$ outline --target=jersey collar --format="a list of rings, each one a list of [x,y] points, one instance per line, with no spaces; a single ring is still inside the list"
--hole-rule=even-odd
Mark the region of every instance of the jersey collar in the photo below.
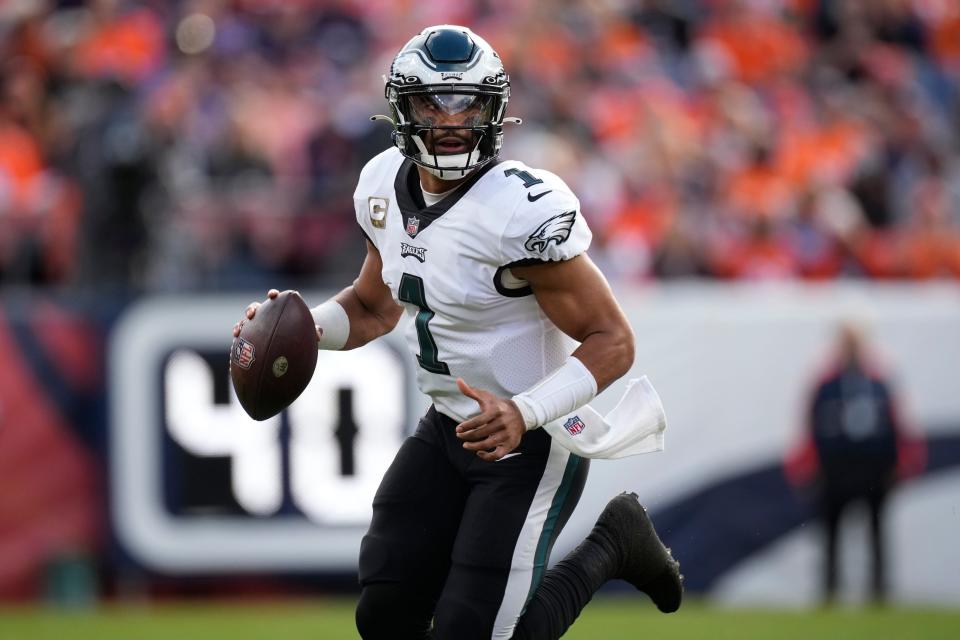
[[[406,158],[399,168],[396,175],[394,185],[398,205],[402,214],[402,223],[411,237],[415,237],[456,204],[482,176],[498,164],[499,160],[495,159],[475,171],[450,194],[434,205],[426,207],[422,194],[419,177],[415,163]]]

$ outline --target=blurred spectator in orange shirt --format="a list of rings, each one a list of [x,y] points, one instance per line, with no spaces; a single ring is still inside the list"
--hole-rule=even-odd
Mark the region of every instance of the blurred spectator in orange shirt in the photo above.
[[[727,278],[753,280],[788,279],[800,276],[800,265],[791,248],[783,227],[773,219],[767,216],[756,216],[743,222],[739,229],[725,238],[714,243],[712,254],[712,271],[720,277]]]
[[[808,48],[801,35],[794,26],[787,23],[771,9],[762,8],[758,4],[740,0],[728,0],[720,3],[715,3],[717,14],[701,33],[698,44],[700,55],[709,59],[712,67],[723,76],[729,75],[749,83],[760,83],[768,81],[778,75],[798,71],[803,67],[809,53]]]
[[[165,39],[162,25],[154,12],[147,8],[128,8],[116,0],[95,0],[90,3],[92,21],[84,30],[72,54],[73,62],[80,73],[85,76],[118,78],[131,85],[144,80],[162,64],[165,53]]]
[[[753,156],[749,165],[730,176],[727,185],[726,204],[734,215],[750,218],[755,217],[765,217],[780,221],[784,220],[792,215],[795,209],[794,192],[790,185],[770,164],[770,152],[764,145],[756,145],[753,150]]]

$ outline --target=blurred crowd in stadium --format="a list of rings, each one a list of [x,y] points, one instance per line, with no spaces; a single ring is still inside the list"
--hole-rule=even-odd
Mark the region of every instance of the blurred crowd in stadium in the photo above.
[[[503,57],[515,89],[508,111],[526,122],[507,131],[504,155],[558,172],[578,194],[596,235],[592,253],[612,278],[631,281],[686,276],[729,278],[960,278],[960,3],[952,0],[486,0],[468,3],[451,0],[185,0],[174,2],[7,0],[0,7],[0,283],[161,291],[259,286],[299,280],[308,283],[340,282],[355,271],[364,249],[353,220],[351,193],[362,164],[389,144],[388,127],[367,117],[385,111],[381,79],[398,47],[426,24],[464,23],[489,40]]]

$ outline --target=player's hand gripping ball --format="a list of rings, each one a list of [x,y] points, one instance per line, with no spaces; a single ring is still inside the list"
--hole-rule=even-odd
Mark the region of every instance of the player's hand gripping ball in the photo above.
[[[318,357],[316,328],[309,308],[296,291],[287,290],[261,304],[256,310],[253,318],[243,322],[238,335],[233,340],[230,355],[230,371],[234,389],[242,407],[254,420],[264,420],[277,414],[292,403],[304,390],[312,378]]]

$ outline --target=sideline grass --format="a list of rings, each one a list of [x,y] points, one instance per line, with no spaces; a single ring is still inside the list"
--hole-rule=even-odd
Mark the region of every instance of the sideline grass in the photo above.
[[[131,607],[106,606],[87,612],[61,612],[40,608],[0,608],[0,640],[196,640],[355,640],[352,600],[320,599],[303,603],[166,604]],[[839,609],[827,611],[795,611],[720,609],[688,603],[677,614],[661,616],[646,602],[633,598],[603,598],[592,602],[564,638],[568,640],[624,640],[638,638],[661,638],[673,640],[802,640],[819,639],[866,640],[953,640],[960,637],[960,611],[905,609]]]
[[[960,638],[960,611],[889,608],[877,609],[840,608],[828,610],[722,609],[698,605],[685,605],[676,614],[662,615],[646,605],[639,613],[636,599],[608,599],[591,603],[564,637],[569,640],[646,638],[723,640],[944,640]]]

